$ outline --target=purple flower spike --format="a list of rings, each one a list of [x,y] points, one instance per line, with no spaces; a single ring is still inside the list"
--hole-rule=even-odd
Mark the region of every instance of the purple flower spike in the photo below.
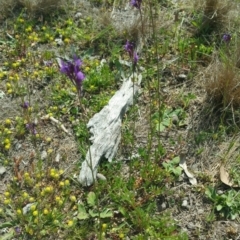
[[[37,133],[36,128],[36,124],[34,123],[30,123],[26,124],[26,127],[28,131],[34,135],[38,134]]]
[[[76,56],[74,56],[73,59],[73,61],[69,61],[65,62],[62,60],[61,59],[60,70],[61,72],[69,77],[69,78],[76,87],[78,91],[79,96],[81,92],[82,81],[85,79],[85,75],[80,71],[80,67],[82,66],[82,61]]]
[[[139,59],[139,57],[137,53],[134,49],[134,44],[129,42],[128,39],[124,47],[125,49],[129,54],[130,58],[132,61],[134,65],[136,65]]]
[[[132,6],[137,8],[138,9],[142,8],[141,7],[142,0],[131,0],[130,3]]]
[[[24,109],[28,109],[29,107],[29,102],[25,102],[20,106]]]
[[[15,231],[18,236],[21,232],[21,228],[19,227],[15,227]]]
[[[137,53],[137,52],[134,51],[133,61],[135,65],[136,65],[139,59],[139,57]]]
[[[79,88],[80,86],[81,88],[82,82],[85,78],[85,76],[80,70],[76,75],[76,84]]]
[[[231,40],[231,35],[229,34],[224,34],[222,38],[222,39],[225,43],[229,43]]]
[[[125,47],[125,49],[129,54],[130,58],[132,58],[133,57],[134,45],[127,40],[127,41],[124,47]]]

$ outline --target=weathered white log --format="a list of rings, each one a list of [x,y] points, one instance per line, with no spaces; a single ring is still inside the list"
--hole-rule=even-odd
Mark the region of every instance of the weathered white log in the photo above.
[[[108,159],[109,162],[111,162],[117,151],[118,147],[121,137],[121,131],[122,119],[124,115],[128,109],[133,103],[133,99],[135,95],[139,90],[142,77],[141,75],[134,73],[134,81],[132,75],[129,79],[124,79],[122,87],[115,94],[110,100],[108,104],[98,113],[93,116],[89,121],[87,125],[92,136],[91,136],[90,140],[92,143],[87,153],[85,161],[82,164],[79,176],[79,180],[82,185],[86,186],[90,186],[96,180],[97,170],[99,163],[102,158]]]

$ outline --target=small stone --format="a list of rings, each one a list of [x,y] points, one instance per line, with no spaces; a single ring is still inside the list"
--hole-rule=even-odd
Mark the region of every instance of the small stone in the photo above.
[[[74,17],[76,19],[78,19],[82,17],[82,13],[78,12],[77,12]]]
[[[55,41],[56,42],[58,46],[64,45],[64,43],[61,38],[56,38]]]
[[[44,149],[44,151],[42,151],[41,155],[41,159],[44,160],[47,158],[47,153]]]
[[[25,216],[26,213],[30,211],[32,205],[37,204],[35,203],[30,203],[28,204],[24,207],[23,207],[22,211],[23,209],[23,213]]]
[[[187,76],[188,75],[183,74],[179,74],[177,77],[178,82],[179,81],[183,81],[186,80]]]
[[[187,208],[188,206],[188,201],[187,200],[183,200],[182,205],[180,206]]]
[[[96,175],[98,179],[105,181],[107,180],[105,176],[103,174],[99,173],[96,174],[98,175]]]
[[[15,145],[15,149],[18,150],[22,147],[22,144],[18,143]]]
[[[221,195],[225,192],[221,190],[217,190],[217,194],[220,195]]]
[[[203,214],[204,212],[204,210],[202,209],[198,209],[198,214]]]
[[[165,210],[167,207],[166,201],[165,203],[164,201],[161,205],[161,210]]]
[[[179,121],[179,119],[177,115],[173,115],[172,118],[172,123],[175,125],[177,125]]]
[[[0,99],[3,99],[5,97],[5,93],[1,90],[0,91]]]
[[[6,172],[6,168],[2,166],[0,166],[0,175],[4,174]]]
[[[60,159],[60,154],[58,152],[55,159],[55,163],[56,161],[58,163]]]
[[[196,228],[194,224],[192,223],[188,223],[187,226],[188,229],[195,229]]]

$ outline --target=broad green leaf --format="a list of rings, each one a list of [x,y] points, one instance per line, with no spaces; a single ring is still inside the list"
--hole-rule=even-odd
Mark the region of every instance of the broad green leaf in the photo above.
[[[166,127],[161,123],[160,124],[158,123],[156,127],[156,130],[160,132],[164,131]]]
[[[113,217],[113,214],[111,210],[109,209],[105,209],[104,211],[100,213],[100,218],[106,218]]]
[[[223,207],[222,205],[217,205],[216,209],[218,210],[216,211],[221,211]]]
[[[231,207],[233,203],[234,202],[230,199],[227,199],[226,204],[228,207]]]
[[[171,124],[171,119],[169,118],[165,118],[164,120],[163,118],[162,124],[167,127],[169,127]]]
[[[215,189],[211,187],[207,187],[206,191],[205,192],[205,193],[207,196],[209,198],[213,201],[217,200],[216,199],[216,193]]]
[[[235,218],[239,215],[237,214],[230,214],[231,216],[230,215],[231,220],[235,220]]]
[[[98,212],[94,212],[91,208],[89,211],[90,216],[93,217],[98,217],[99,215],[99,213]]]
[[[5,222],[1,224],[0,225],[0,229],[10,227],[14,226],[13,225],[13,223],[11,222]]]
[[[163,166],[166,170],[169,169],[169,164],[167,162],[163,162],[162,164]]]
[[[178,156],[174,158],[171,160],[171,163],[175,165],[179,164],[180,160],[180,157]]]
[[[79,204],[78,207],[78,213],[77,217],[79,220],[83,220],[89,218],[89,214],[87,213],[85,208],[83,204]]]
[[[87,203],[91,206],[95,206],[96,196],[97,195],[93,192],[89,192],[89,193],[87,197]]]
[[[175,167],[177,168],[173,168],[172,171],[174,174],[174,175],[179,176],[180,176],[182,172],[182,168],[180,167]]]

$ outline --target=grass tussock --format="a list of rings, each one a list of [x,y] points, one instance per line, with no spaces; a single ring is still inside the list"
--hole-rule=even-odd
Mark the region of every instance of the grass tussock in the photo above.
[[[235,107],[239,107],[240,105],[240,87],[239,70],[235,65],[230,62],[222,63],[216,61],[210,68],[209,71],[209,75],[206,79],[205,86],[206,91],[208,96],[215,105],[224,107],[225,108],[229,106]]]
[[[48,12],[58,8],[62,6],[63,2],[64,1],[58,0],[19,0],[19,3],[29,11],[27,12],[34,13],[50,13]]]
[[[52,11],[60,8],[64,6],[63,4],[66,4],[61,0],[16,0],[18,1],[11,0],[7,1],[3,0],[0,0],[0,21],[12,14],[15,8],[16,9],[17,6],[19,6],[23,7],[27,9],[28,13],[34,14],[37,13],[46,14]]]
[[[10,14],[17,4],[17,1],[11,0],[8,1],[4,0],[0,0],[0,21],[2,20]]]
[[[205,0],[198,2],[195,6],[195,8],[201,8],[203,12],[201,19],[199,20],[198,29],[196,35],[209,34],[213,32],[217,32],[221,29],[222,29],[227,25],[229,18],[229,12],[233,9],[233,5],[232,1],[226,0]]]

